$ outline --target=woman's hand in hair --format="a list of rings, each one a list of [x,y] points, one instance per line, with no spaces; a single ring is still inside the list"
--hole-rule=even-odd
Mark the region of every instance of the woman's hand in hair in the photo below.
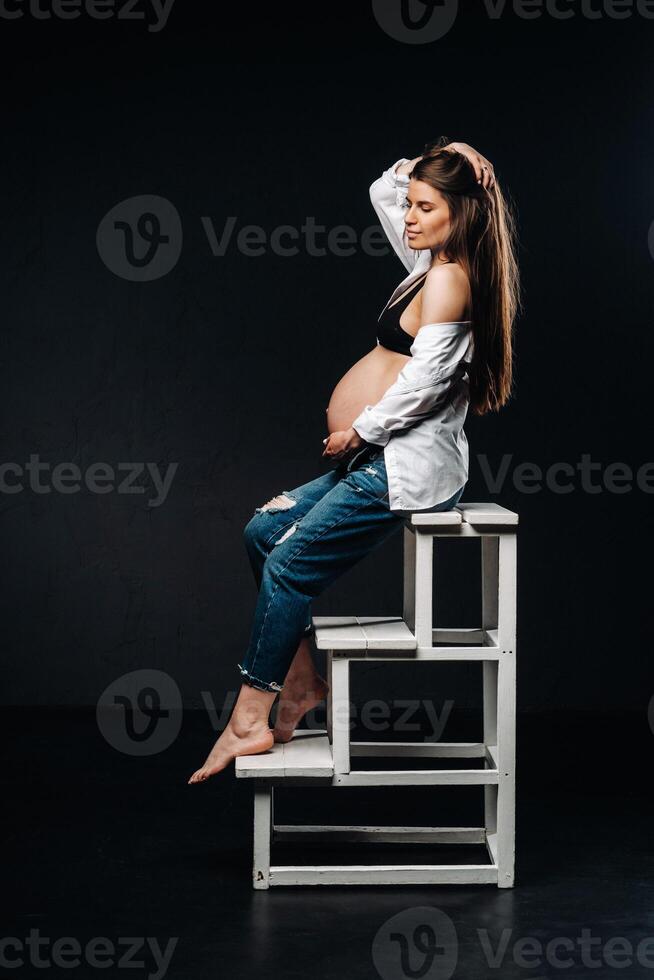
[[[478,182],[485,188],[492,188],[495,182],[495,178],[493,165],[482,155],[472,147],[465,143],[453,142],[442,148],[449,152],[457,152],[463,155],[469,161],[473,168]]]
[[[325,448],[322,454],[325,457],[340,459],[347,454],[352,452],[360,447],[364,444],[364,440],[354,428],[350,427],[348,430],[338,431],[334,432],[323,441]]]

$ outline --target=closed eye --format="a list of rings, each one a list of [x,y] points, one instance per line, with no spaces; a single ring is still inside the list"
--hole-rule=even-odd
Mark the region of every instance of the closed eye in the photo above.
[[[407,208],[411,206],[411,202],[407,199],[405,199],[401,206],[405,208]],[[431,207],[424,207],[424,205],[421,205],[421,210],[427,213],[434,209]]]

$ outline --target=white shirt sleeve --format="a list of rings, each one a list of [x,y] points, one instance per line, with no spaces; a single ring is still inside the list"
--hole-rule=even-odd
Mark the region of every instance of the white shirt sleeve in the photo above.
[[[421,251],[409,248],[405,238],[405,206],[409,176],[404,174],[397,175],[396,168],[403,163],[409,162],[409,158],[400,158],[377,179],[372,184],[369,189],[370,199],[383,230],[394,250],[410,273],[413,270]]]
[[[472,355],[472,331],[470,322],[451,322],[421,326],[410,349],[412,356],[399,373],[397,378],[375,405],[367,405],[351,425],[365,441],[377,445],[385,446],[394,432],[402,431],[415,425],[438,410],[447,401],[450,390],[466,372]]]

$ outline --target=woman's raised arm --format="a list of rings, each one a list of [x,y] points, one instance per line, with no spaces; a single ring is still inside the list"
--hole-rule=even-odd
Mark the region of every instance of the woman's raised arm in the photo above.
[[[406,158],[400,158],[377,179],[371,185],[369,191],[371,202],[386,236],[394,250],[409,272],[413,271],[419,253],[408,246],[405,237],[405,220],[404,222],[406,196],[409,179],[405,172],[398,174],[397,168],[401,165],[414,164]]]

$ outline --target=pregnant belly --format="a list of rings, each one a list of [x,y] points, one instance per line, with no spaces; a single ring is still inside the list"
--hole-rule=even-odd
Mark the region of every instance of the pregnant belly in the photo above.
[[[395,381],[399,372],[410,357],[384,348],[379,345],[353,365],[337,384],[333,391],[326,412],[328,433],[348,429],[354,420],[368,404],[375,404]]]

